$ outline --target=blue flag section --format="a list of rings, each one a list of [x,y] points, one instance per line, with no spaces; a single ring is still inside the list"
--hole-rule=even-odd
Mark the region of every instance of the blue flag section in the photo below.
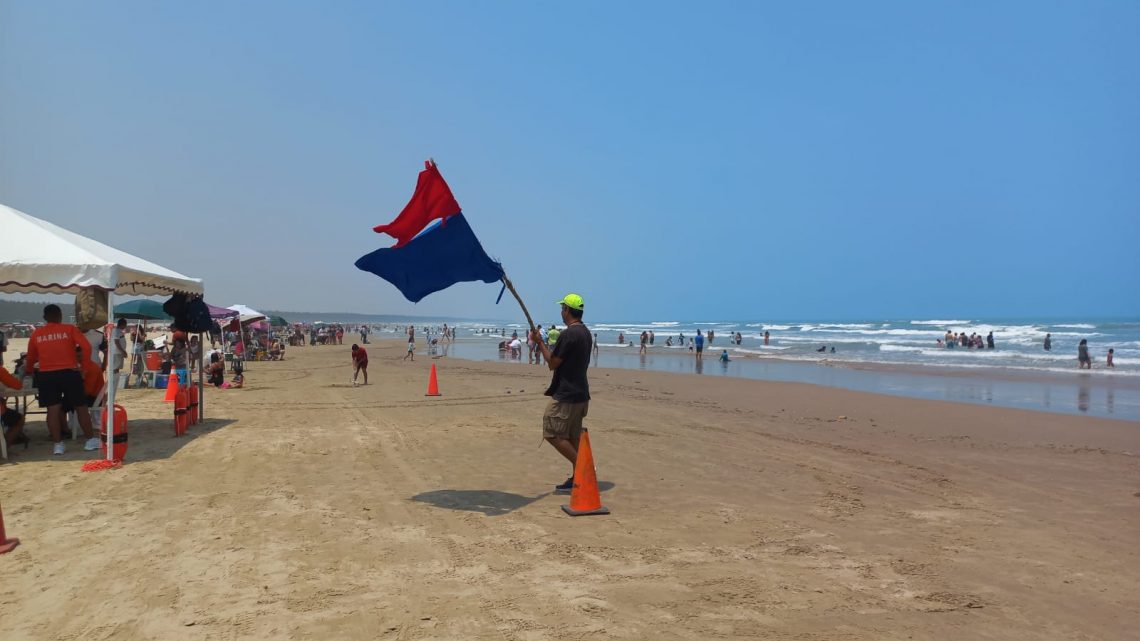
[[[355,261],[356,268],[373,273],[395,285],[409,301],[418,302],[428,295],[460,282],[482,281],[489,284],[499,281],[505,276],[502,266],[487,255],[461,212],[449,217],[422,232],[404,245],[376,250]]]

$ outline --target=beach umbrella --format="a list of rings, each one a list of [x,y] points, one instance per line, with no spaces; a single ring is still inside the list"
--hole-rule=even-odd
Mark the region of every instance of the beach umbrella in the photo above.
[[[276,327],[285,327],[289,326],[289,322],[281,316],[275,315],[270,315],[268,319],[271,326]]]
[[[114,306],[114,313],[116,317],[134,320],[172,320],[170,316],[163,311],[162,304],[156,301],[144,299],[137,299],[124,302]]]
[[[239,316],[239,312],[226,308],[214,306],[208,303],[206,304],[211,317],[216,320],[232,318]]]

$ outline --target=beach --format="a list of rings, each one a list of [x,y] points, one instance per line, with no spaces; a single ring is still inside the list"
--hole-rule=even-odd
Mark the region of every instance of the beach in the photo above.
[[[371,385],[352,387],[349,346],[288,348],[285,361],[249,363],[244,390],[206,391],[204,422],[175,439],[170,410],[157,390],[122,390],[117,398],[130,414],[130,448],[123,468],[84,474],[80,465],[93,456],[70,442],[67,455],[52,458],[41,415],[28,419],[34,444],[0,465],[5,525],[22,544],[0,559],[0,635],[5,641],[71,639],[796,639],[1140,639],[1140,557],[1140,431],[1136,423],[1104,418],[898,397],[806,384],[627,369],[591,368],[590,437],[607,516],[568,518],[551,487],[565,478],[569,467],[539,436],[546,368],[448,357],[401,362],[406,343],[386,339],[369,346]],[[431,364],[437,365],[442,397],[424,397]]]

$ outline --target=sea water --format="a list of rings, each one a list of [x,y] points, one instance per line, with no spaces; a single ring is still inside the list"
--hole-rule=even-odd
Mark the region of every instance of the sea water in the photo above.
[[[861,364],[918,365],[935,368],[997,368],[1030,372],[1069,372],[1077,369],[1077,345],[1085,338],[1096,369],[1104,369],[1108,349],[1113,347],[1115,367],[1111,374],[1118,376],[1140,376],[1140,320],[1062,321],[1029,321],[946,319],[904,320],[849,322],[693,322],[659,321],[647,323],[597,323],[590,325],[602,345],[616,346],[618,333],[624,333],[626,341],[638,342],[641,331],[654,331],[656,347],[662,347],[669,337],[673,337],[674,349],[688,350],[678,345],[681,334],[688,342],[699,328],[705,335],[712,329],[716,335],[711,348],[717,351],[728,349],[731,356],[775,356],[785,360],[816,362],[826,359],[836,363]],[[937,345],[947,332],[986,335],[993,333],[996,349],[949,348]],[[741,344],[730,343],[729,336],[737,332],[743,336]],[[1051,351],[1043,349],[1046,334],[1051,335]],[[769,332],[769,343],[764,345],[764,331]]]
[[[596,366],[681,372],[820,384],[862,391],[1117,418],[1140,421],[1140,319],[1013,320],[1009,319],[907,319],[830,322],[701,321],[587,322],[600,347]],[[508,338],[515,330],[525,339],[523,326],[476,323],[460,326],[460,340],[450,355],[483,360],[499,360],[498,343],[504,336],[481,333],[486,329],[504,329]],[[947,332],[986,335],[993,331],[995,349],[947,348],[937,344]],[[715,333],[711,344],[706,339],[704,360],[698,364],[688,348],[697,331]],[[1081,339],[1087,340],[1094,370],[1077,370],[1077,345]],[[654,331],[654,342],[643,356],[638,352],[641,331]],[[1106,368],[1107,349],[1114,348],[1114,369]],[[731,362],[722,365],[716,358],[727,349]],[[1044,350],[1045,335],[1050,334],[1052,350]],[[739,345],[729,339],[738,332],[743,336]],[[770,334],[768,344],[763,343],[765,330]]]

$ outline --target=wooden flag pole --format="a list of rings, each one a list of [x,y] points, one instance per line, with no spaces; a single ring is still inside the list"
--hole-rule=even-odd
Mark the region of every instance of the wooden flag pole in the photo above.
[[[534,323],[525,304],[509,279],[504,272],[502,279],[503,283],[516,299],[525,315],[531,332],[534,332],[536,328]]]

